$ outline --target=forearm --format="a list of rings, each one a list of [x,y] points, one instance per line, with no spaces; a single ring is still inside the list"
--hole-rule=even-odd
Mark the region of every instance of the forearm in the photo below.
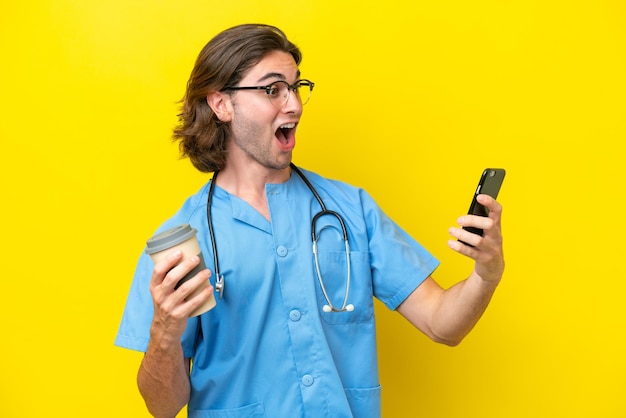
[[[149,411],[155,417],[174,418],[181,409],[188,403],[190,394],[189,369],[189,363],[184,358],[180,343],[168,344],[162,344],[156,341],[152,341],[142,361],[137,378],[138,387]]]
[[[485,311],[499,282],[486,281],[473,272],[469,278],[451,287],[440,294],[430,322],[432,338],[439,342],[453,346],[459,344],[462,340],[472,329]]]
[[[502,239],[500,223],[502,208],[491,196],[481,194],[475,199],[489,209],[489,217],[469,215],[458,218],[459,228],[450,228],[449,232],[452,237],[448,242],[449,248],[475,261],[474,269],[469,277],[446,290],[442,289],[430,276],[424,281],[398,306],[398,311],[415,326],[435,341],[453,346],[458,345],[472,329],[485,311],[502,277],[505,264],[503,254]],[[468,231],[462,227],[470,227],[483,229],[483,237]]]
[[[150,341],[137,375],[138,388],[151,414],[156,417],[174,418],[189,401],[191,390],[189,374],[190,370],[190,360],[184,358],[181,342],[190,314],[212,295],[213,288],[210,286],[197,295],[191,296],[199,286],[206,284],[211,272],[205,269],[179,287],[175,286],[201,261],[195,256],[181,262],[182,253],[176,250],[155,265],[150,284],[150,290],[154,303],[154,314],[150,332]]]

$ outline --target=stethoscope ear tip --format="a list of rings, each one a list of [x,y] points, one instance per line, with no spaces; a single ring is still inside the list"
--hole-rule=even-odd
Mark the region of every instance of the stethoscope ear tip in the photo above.
[[[332,311],[331,307],[328,305],[324,305],[322,309],[324,312],[328,313]]]
[[[350,312],[354,311],[354,305],[352,304],[348,304],[346,307],[346,311]]]

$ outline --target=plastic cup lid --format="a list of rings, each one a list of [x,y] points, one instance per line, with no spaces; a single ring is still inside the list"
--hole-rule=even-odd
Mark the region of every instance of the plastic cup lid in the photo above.
[[[167,249],[177,245],[185,241],[194,236],[198,232],[188,224],[184,224],[169,229],[154,236],[147,241],[146,254],[153,254]]]

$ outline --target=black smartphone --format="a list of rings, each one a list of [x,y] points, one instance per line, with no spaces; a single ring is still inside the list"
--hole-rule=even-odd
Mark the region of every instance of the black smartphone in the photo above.
[[[497,197],[503,182],[506,172],[504,169],[496,168],[486,168],[483,172],[475,192],[469,209],[468,214],[488,217],[488,209],[476,201],[476,197],[480,194],[487,194],[495,199]],[[475,227],[462,227],[464,229],[481,236],[483,235],[483,230]]]

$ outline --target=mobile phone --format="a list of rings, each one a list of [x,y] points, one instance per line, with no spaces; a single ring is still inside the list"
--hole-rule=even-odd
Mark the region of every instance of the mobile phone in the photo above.
[[[480,216],[488,216],[488,209],[484,206],[477,202],[476,197],[480,194],[486,194],[496,199],[502,185],[506,172],[504,169],[498,168],[486,168],[483,172],[475,192],[469,209],[468,214]],[[481,229],[473,227],[463,227],[465,230],[482,236],[484,231]]]

